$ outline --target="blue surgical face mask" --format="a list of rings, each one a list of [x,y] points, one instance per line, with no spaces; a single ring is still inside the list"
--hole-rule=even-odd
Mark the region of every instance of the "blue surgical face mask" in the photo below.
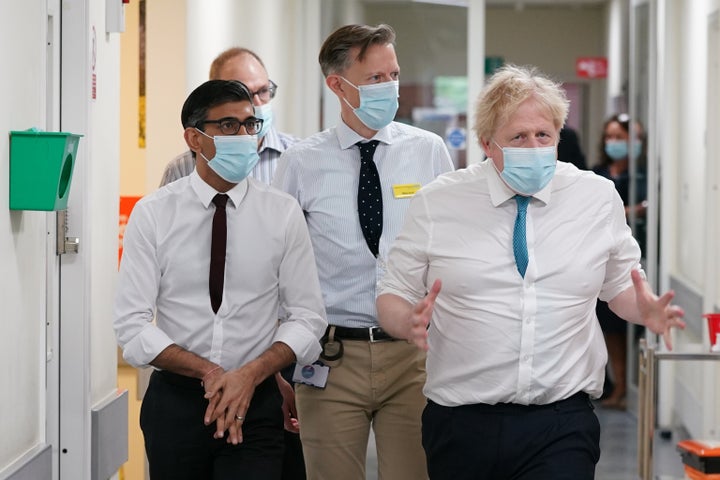
[[[605,153],[614,161],[621,160],[628,157],[628,142],[624,140],[609,140],[605,142]],[[633,159],[637,159],[641,153],[642,145],[640,141],[633,142]]]
[[[373,130],[380,130],[392,122],[399,106],[399,82],[396,80],[375,84],[356,86],[341,76],[344,81],[358,90],[360,97],[360,104],[358,108],[355,108],[344,98],[345,103],[352,108],[356,116],[364,125]]]
[[[262,138],[266,135],[272,124],[273,118],[273,112],[271,107],[269,103],[266,104],[255,106],[255,117],[263,120],[263,124],[261,130],[257,133],[258,138]]]
[[[207,163],[210,168],[222,178],[228,182],[233,183],[238,183],[248,176],[259,160],[257,139],[257,135],[232,135],[211,137],[205,133],[198,129],[200,133],[214,140],[216,153],[212,159],[208,160],[202,152],[199,153]]]
[[[496,143],[503,152],[504,166],[500,176],[511,189],[518,193],[525,195],[532,195],[543,189],[551,180],[555,172],[557,156],[555,146],[531,148],[524,148],[502,147]]]

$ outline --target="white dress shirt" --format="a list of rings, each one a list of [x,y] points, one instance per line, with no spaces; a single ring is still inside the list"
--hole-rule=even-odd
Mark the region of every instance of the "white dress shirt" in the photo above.
[[[596,298],[608,301],[632,285],[630,271],[639,267],[640,251],[625,220],[623,204],[611,182],[591,172],[579,171],[574,165],[558,162],[556,172],[549,185],[532,197],[527,212],[527,240],[529,262],[524,280],[517,271],[512,248],[513,229],[517,208],[513,193],[501,180],[490,159],[482,163],[443,176],[421,190],[411,203],[405,224],[389,256],[387,273],[379,293],[397,294],[413,304],[424,296],[436,278],[443,281],[429,329],[426,396],[438,404],[449,406],[479,403],[545,404],[564,399],[581,390],[597,398],[602,391],[607,352],[595,312]]]
[[[273,125],[265,136],[260,149],[258,153],[260,157],[259,161],[250,174],[250,176],[267,184],[271,183],[277,165],[277,161],[281,154],[290,146],[298,141],[296,137],[277,131]],[[196,159],[190,150],[187,151],[177,156],[171,160],[165,168],[160,184],[162,186],[188,175],[195,169]]]
[[[145,366],[172,343],[222,366],[226,370],[236,368],[256,358],[276,342],[283,342],[293,350],[300,364],[311,364],[320,354],[319,340],[327,326],[312,249],[303,215],[293,198],[253,179],[244,180],[227,192],[230,198],[227,205],[227,245],[223,301],[216,315],[212,311],[208,286],[212,221],[215,209],[210,203],[217,192],[194,173],[179,180],[141,199],[134,207],[126,229],[115,306],[114,327],[125,358],[133,366]],[[278,323],[278,312],[281,306],[285,314]]]
[[[360,141],[367,141],[341,121],[338,126],[319,133],[294,145],[281,156],[272,185],[296,197],[305,214],[313,245],[328,316],[329,324],[350,327],[369,327],[378,325],[375,305],[377,280],[384,274],[386,255],[400,228],[411,197],[399,198],[394,187],[407,184],[425,185],[442,173],[452,170],[453,165],[446,147],[441,138],[433,133],[410,126],[394,122],[377,132],[373,139],[380,141],[373,157],[381,180],[383,205],[383,228],[377,260],[371,253],[364,238],[358,219],[357,202],[360,162],[359,148],[355,144]]]

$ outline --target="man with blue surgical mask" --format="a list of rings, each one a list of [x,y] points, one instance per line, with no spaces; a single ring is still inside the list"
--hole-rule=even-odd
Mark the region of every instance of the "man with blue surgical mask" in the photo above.
[[[235,480],[241,471],[243,478],[282,479],[285,447],[283,401],[275,373],[294,362],[312,363],[321,351],[318,342],[327,326],[312,247],[302,212],[293,198],[249,176],[259,157],[256,146],[264,121],[256,117],[250,91],[238,81],[210,80],[197,87],[186,99],[181,114],[185,142],[198,160],[192,173],[142,198],[134,207],[126,229],[114,311],[114,329],[125,360],[134,367],[155,367],[143,399],[140,417],[151,478],[182,480],[210,479]]]
[[[424,391],[428,401],[422,417],[422,436],[431,480],[593,480],[600,453],[600,427],[591,402],[602,393],[607,352],[594,307],[598,297],[625,321],[643,325],[656,334],[662,334],[669,348],[671,328],[684,328],[683,309],[670,304],[672,291],[656,297],[646,282],[640,264],[640,250],[625,219],[622,201],[610,181],[555,158],[560,131],[567,117],[569,103],[561,85],[532,67],[506,65],[497,70],[484,86],[476,101],[475,134],[488,159],[444,176],[422,189],[410,204],[403,227],[388,258],[387,273],[380,284],[377,305],[381,326],[391,335],[411,341],[427,354],[427,380]]]
[[[237,80],[247,86],[251,93],[256,117],[263,120],[262,130],[258,133],[257,150],[260,157],[257,164],[250,173],[250,176],[270,185],[279,156],[291,145],[297,141],[296,137],[278,131],[275,126],[272,102],[276,94],[278,87],[269,77],[265,67],[259,56],[251,50],[240,47],[233,47],[219,54],[211,64],[209,78],[217,80]],[[190,174],[194,168],[196,159],[192,152],[188,150],[175,158],[165,167],[160,185],[164,185]]]
[[[409,201],[421,187],[453,167],[443,140],[435,134],[393,121],[398,105],[400,67],[394,50],[395,33],[390,26],[347,25],[333,32],[323,43],[318,59],[328,88],[338,97],[341,111],[338,125],[294,145],[282,155],[272,184],[296,197],[305,214],[312,240],[330,325],[324,337],[321,364],[299,370],[296,397],[308,478],[315,480],[333,479],[364,480],[366,454],[370,428],[374,429],[380,479],[417,480],[428,476],[420,436],[420,416],[426,401],[421,391],[425,378],[425,355],[406,342],[396,340],[379,328],[375,306],[376,284],[385,273],[385,259],[401,226]]]
[[[263,62],[257,54],[247,48],[233,47],[222,52],[215,58],[210,67],[209,76],[211,80],[236,80],[246,85],[251,94],[256,117],[262,120],[262,128],[257,132],[255,146],[258,156],[257,162],[249,172],[250,176],[267,184],[271,183],[278,159],[283,152],[299,139],[286,133],[278,131],[275,126],[272,105],[278,87],[269,77]],[[282,480],[304,480],[304,462],[298,432],[293,391],[291,385],[285,384],[278,377],[285,400],[284,407],[287,413],[286,424],[286,447],[284,476]],[[170,161],[164,171],[160,187],[190,174],[196,166],[196,155],[192,150],[188,150]],[[292,365],[282,373],[286,381],[290,380],[292,372]]]

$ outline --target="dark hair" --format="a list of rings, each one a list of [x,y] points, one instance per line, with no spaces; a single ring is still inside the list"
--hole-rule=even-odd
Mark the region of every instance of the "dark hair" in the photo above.
[[[219,79],[221,69],[229,60],[242,55],[249,55],[256,59],[264,69],[265,66],[262,60],[256,53],[249,49],[242,47],[232,47],[220,53],[213,61],[210,67],[209,74],[209,79]]]
[[[389,25],[381,24],[376,27],[364,25],[347,25],[339,28],[326,38],[321,48],[318,59],[324,76],[345,71],[355,60],[362,61],[369,47],[373,45],[395,44],[395,32]],[[357,47],[359,50],[355,58],[350,57],[350,50]]]
[[[607,154],[605,151],[605,133],[608,126],[612,123],[618,123],[621,127],[630,137],[635,132],[631,132],[630,123],[630,116],[625,113],[619,113],[613,115],[606,120],[603,125],[599,148],[600,158],[600,166],[607,167],[614,162]],[[641,165],[644,165],[646,159],[647,145],[647,139],[645,134],[643,125],[639,121],[635,121],[636,128],[640,128],[642,132],[639,139],[642,145],[640,155],[637,162]]]
[[[233,80],[209,80],[199,86],[188,96],[183,105],[181,113],[181,121],[184,128],[192,127],[196,127],[206,120],[208,110],[214,107],[225,103],[246,101],[252,104],[252,98],[247,88],[243,83]]]

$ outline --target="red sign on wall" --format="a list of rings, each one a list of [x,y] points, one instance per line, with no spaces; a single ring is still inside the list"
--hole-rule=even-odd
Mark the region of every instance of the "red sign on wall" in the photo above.
[[[137,196],[120,196],[119,221],[119,234],[118,238],[119,244],[119,256],[118,261],[120,262],[122,256],[124,232],[131,212],[135,204],[141,197]]]
[[[581,57],[576,60],[576,73],[579,78],[607,78],[607,58],[603,57]]]

